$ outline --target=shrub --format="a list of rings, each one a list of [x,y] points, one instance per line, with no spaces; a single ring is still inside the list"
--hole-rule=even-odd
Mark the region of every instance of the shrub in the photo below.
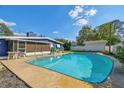
[[[117,54],[116,55],[118,59],[119,59],[121,63],[124,63],[124,47],[121,47],[117,49]]]
[[[65,50],[70,50],[71,46],[71,42],[69,40],[63,39],[55,39],[58,41],[63,42],[64,51]]]
[[[65,41],[63,45],[65,51],[66,50],[70,50],[71,46],[71,42],[67,40],[68,41]]]
[[[57,51],[56,50],[53,46],[51,49],[51,53],[53,54]]]

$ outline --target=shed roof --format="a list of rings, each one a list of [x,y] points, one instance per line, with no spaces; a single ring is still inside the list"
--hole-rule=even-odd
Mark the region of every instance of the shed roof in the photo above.
[[[98,40],[94,41],[85,41],[84,44],[95,43],[107,43],[107,40]]]

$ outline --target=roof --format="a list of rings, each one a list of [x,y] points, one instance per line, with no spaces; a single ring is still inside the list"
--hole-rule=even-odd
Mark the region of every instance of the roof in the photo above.
[[[28,40],[18,39],[10,38],[5,39],[7,40],[11,40],[20,41],[29,42],[42,43],[49,44],[49,43],[44,41],[40,41]]]
[[[123,46],[124,46],[124,44],[122,43],[117,44],[113,45],[114,47]]]
[[[26,39],[24,40],[29,39],[35,40],[36,39],[42,39],[40,40],[45,39],[58,43],[59,44],[64,44],[61,42],[57,41],[54,39],[47,37],[26,37],[22,36],[24,37],[11,36],[1,36],[0,39]],[[45,42],[45,41],[44,40],[44,42]]]
[[[105,40],[97,40],[95,41],[85,41],[84,44],[93,43],[107,43],[107,41]]]

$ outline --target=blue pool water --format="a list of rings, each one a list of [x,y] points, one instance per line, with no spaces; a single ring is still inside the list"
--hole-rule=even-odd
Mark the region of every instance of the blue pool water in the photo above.
[[[47,69],[67,75],[77,79],[93,83],[98,83],[102,82],[107,78],[110,73],[112,69],[112,60],[109,58],[101,55],[90,53],[69,53],[71,54],[67,54],[60,56],[56,57],[50,56],[52,57],[47,57],[41,58],[34,60],[30,61],[29,63],[37,66],[47,68]]]

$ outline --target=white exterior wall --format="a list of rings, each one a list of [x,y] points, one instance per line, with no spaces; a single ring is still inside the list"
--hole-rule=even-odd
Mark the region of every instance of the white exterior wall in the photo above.
[[[115,52],[116,50],[116,48],[112,46],[111,47],[111,52]],[[108,51],[109,51],[109,46],[105,46],[105,50]]]
[[[27,56],[40,55],[46,55],[47,53],[47,55],[51,53],[50,51],[46,51],[42,52],[27,52],[26,55]]]
[[[82,46],[71,46],[71,50],[79,51],[83,51],[84,49],[84,47]]]
[[[124,47],[124,45],[122,44],[115,44],[117,45],[112,45],[111,48],[111,52],[115,54],[117,53],[118,46],[119,47]],[[105,49],[107,51],[109,51],[109,46],[106,46]]]
[[[107,42],[105,41],[97,41],[99,42],[95,41],[86,41],[88,42],[84,42],[85,46],[73,46],[72,45],[71,50],[84,51],[104,51],[105,50],[105,46]]]
[[[104,51],[105,49],[105,47],[106,43],[89,43],[84,46],[84,50],[89,51]]]

